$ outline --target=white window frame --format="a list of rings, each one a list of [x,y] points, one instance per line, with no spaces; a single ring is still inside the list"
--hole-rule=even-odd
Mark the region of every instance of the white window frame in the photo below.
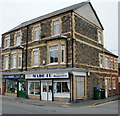
[[[53,45],[55,46],[50,46],[49,48],[49,62],[50,66],[51,64],[54,65],[58,64],[58,61],[56,62],[51,63],[50,58],[50,52],[53,51],[57,50],[58,52],[58,58],[59,56],[59,46],[57,45]],[[54,47],[57,46],[57,49],[53,49],[51,50],[50,48],[53,47]],[[58,59],[59,61],[59,58]]]
[[[102,43],[102,32],[98,31],[98,41],[101,45]]]
[[[22,64],[23,66],[22,61],[22,54],[18,54],[18,68],[22,68]],[[19,62],[19,58],[21,58],[21,62]],[[19,65],[20,63],[20,67]]]
[[[16,44],[15,42],[16,46],[17,46],[21,44],[21,32],[17,32],[16,35],[16,42],[15,40]],[[19,39],[19,43],[18,41]]]
[[[109,69],[109,57],[105,56],[105,68]]]
[[[35,83],[39,83],[39,87],[40,86],[40,82],[38,81],[28,81],[28,95],[35,95],[35,88]],[[29,86],[30,88],[30,83],[34,83],[34,94],[30,94]],[[36,96],[40,96],[38,95],[36,95]],[[41,88],[40,91],[41,93]]]
[[[16,53],[12,54],[11,55],[11,65],[12,63],[11,68],[11,69],[15,69],[16,67]]]
[[[5,37],[5,48],[9,48],[10,46],[10,36],[9,35]],[[8,41],[8,46],[7,44]],[[7,46],[6,47],[6,45],[7,45]]]
[[[65,63],[65,45],[61,45],[61,64],[64,64]],[[63,54],[62,54],[62,51],[63,51]],[[64,58],[62,59],[62,58]],[[63,55],[63,56],[62,56]]]
[[[5,63],[4,69],[7,70],[9,69],[9,56],[5,56],[4,65]]]
[[[39,66],[39,54],[39,50],[34,50],[33,53],[33,67],[38,67]],[[35,54],[34,53],[36,52],[38,60],[38,61],[36,60],[35,60]],[[35,61],[37,61],[38,63],[36,64],[35,65]]]
[[[40,26],[38,25],[39,26],[35,26],[34,29],[33,34],[34,32],[34,38],[33,36],[34,41],[38,41],[40,37]],[[36,31],[37,33],[39,35],[36,35]]]
[[[99,55],[99,64],[102,69],[103,66],[103,56],[101,55]],[[101,62],[102,59],[102,64]]]
[[[55,36],[60,35],[61,31],[60,33],[60,19],[57,19],[53,21],[53,36]],[[58,30],[56,30],[56,27],[57,27]],[[58,26],[56,26],[56,25],[57,25]]]

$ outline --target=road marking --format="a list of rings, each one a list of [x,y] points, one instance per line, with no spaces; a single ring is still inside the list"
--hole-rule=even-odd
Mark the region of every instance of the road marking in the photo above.
[[[103,105],[115,103],[117,101],[111,101],[109,102],[96,105],[91,105],[86,107],[94,107],[103,106]]]

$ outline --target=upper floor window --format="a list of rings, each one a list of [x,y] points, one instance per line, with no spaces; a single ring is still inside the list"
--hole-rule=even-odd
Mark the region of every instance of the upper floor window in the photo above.
[[[11,60],[12,66],[11,64],[12,68],[16,68],[16,54],[12,54],[11,56]]]
[[[16,45],[20,45],[21,40],[21,36],[19,31],[17,34],[16,32]]]
[[[107,57],[105,57],[105,68],[109,68],[109,58]]]
[[[18,54],[18,67],[21,68],[22,66],[22,54]]]
[[[50,48],[50,63],[58,63],[58,46],[53,46],[51,47]]]
[[[114,59],[114,69],[117,69],[118,67],[117,63],[117,59]]]
[[[61,48],[61,62],[64,63],[65,61],[65,45],[62,45]]]
[[[53,21],[53,35],[56,36],[54,35],[59,35],[60,33],[60,20],[57,20]]]
[[[38,56],[39,58],[38,54],[38,50],[34,50],[36,51],[33,51],[33,66],[38,66]]]
[[[39,40],[40,31],[39,30],[39,26],[35,27],[34,28],[34,40]]]
[[[6,36],[5,39],[5,48],[8,48],[10,45],[10,36]]]
[[[102,43],[102,32],[98,31],[98,41],[101,45]]]
[[[101,54],[99,57],[99,61],[100,67],[103,67],[103,56]]]
[[[5,61],[4,65],[5,63],[4,69],[8,69],[9,65],[9,60],[8,56],[5,56]]]

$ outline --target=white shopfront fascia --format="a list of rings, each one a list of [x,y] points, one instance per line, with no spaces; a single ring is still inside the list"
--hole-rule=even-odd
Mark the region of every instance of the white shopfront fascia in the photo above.
[[[69,76],[68,72],[66,73],[54,73],[40,74],[29,74],[25,75],[25,79],[47,79],[56,78],[54,79],[59,78],[69,78]]]

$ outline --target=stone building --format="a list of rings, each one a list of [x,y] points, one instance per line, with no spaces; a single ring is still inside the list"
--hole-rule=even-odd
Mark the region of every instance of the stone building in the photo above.
[[[108,77],[112,77],[113,74],[115,81],[115,90],[114,94],[117,94],[117,90],[118,70],[115,65],[114,69],[109,67],[109,64],[111,64],[111,60],[117,66],[117,56],[112,54],[107,53],[110,51],[105,50],[104,46],[103,33],[103,27],[95,11],[90,2],[83,2],[78,4],[77,4],[48,14],[22,23],[9,31],[3,34],[2,35],[2,57],[3,61],[2,65],[3,69],[3,79],[5,82],[5,94],[16,97],[23,97],[31,99],[47,100],[58,101],[75,101],[81,99],[93,99],[93,88],[96,86],[100,86],[108,91]],[[104,54],[109,54],[114,60],[106,59]],[[106,97],[114,95],[108,92],[106,95]],[[108,65],[108,67],[103,67],[104,64]],[[112,87],[112,81],[111,82]]]

